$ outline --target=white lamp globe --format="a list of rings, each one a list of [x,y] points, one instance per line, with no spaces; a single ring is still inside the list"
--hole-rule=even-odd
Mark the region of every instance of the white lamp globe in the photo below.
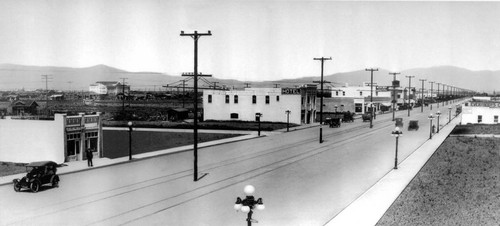
[[[397,132],[401,130],[400,129],[399,127],[395,127],[395,131]]]
[[[263,204],[257,204],[256,207],[256,209],[260,211],[260,210],[264,210],[265,209],[265,205]]]
[[[243,205],[241,204],[235,204],[234,207],[234,209],[238,211],[239,210],[241,209]]]
[[[126,124],[128,124],[128,126],[132,126],[133,123],[130,121]]]
[[[255,191],[255,187],[251,185],[246,185],[244,188],[244,193],[248,196],[252,195]]]
[[[241,209],[242,212],[247,213],[250,211],[250,207],[248,206],[242,206]]]

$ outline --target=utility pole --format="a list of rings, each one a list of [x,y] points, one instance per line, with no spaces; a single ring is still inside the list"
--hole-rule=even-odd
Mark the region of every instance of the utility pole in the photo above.
[[[393,92],[392,109],[392,121],[395,121],[395,112],[396,108],[395,110],[396,98],[396,75],[401,73],[395,73],[395,72],[393,73],[389,72],[390,75],[393,75],[393,80],[392,84],[393,88]],[[398,85],[399,87],[399,82]]]
[[[437,98],[437,108],[439,108],[439,98],[440,88],[439,90],[440,86],[441,83],[437,83],[436,81],[436,83],[438,87],[437,93],[436,96],[437,94],[436,100]]]
[[[193,38],[194,40],[194,70],[193,74],[194,78],[194,133],[193,131],[194,137],[194,181],[198,181],[198,168],[197,163],[198,159],[197,152],[197,141],[198,143],[197,125],[198,115],[197,117],[198,105],[198,86],[197,88],[198,82],[198,75],[199,77],[198,70],[198,39],[202,36],[211,36],[211,30],[206,33],[199,33],[195,30],[194,33],[185,33],[182,30],[180,36],[189,36]]]
[[[408,95],[408,118],[410,115],[410,101],[411,85],[411,78],[413,78],[416,76],[404,76],[407,77],[409,80]]]
[[[321,89],[320,108],[320,134],[319,143],[323,143],[322,134],[323,114],[323,83],[325,83],[325,81],[323,81],[324,67],[324,61],[326,60],[330,60],[333,58],[329,57],[329,58],[322,57],[320,58],[313,58],[313,60],[320,60],[321,62],[321,80],[319,81]],[[314,81],[312,82],[316,82],[318,81]]]
[[[371,68],[369,69],[365,69],[365,71],[370,71],[371,73],[371,82],[370,87],[371,85],[370,103],[371,114],[370,121],[370,128],[374,127],[373,126],[373,123],[372,123],[374,115],[373,100],[373,73],[374,71],[378,71],[378,69],[375,69]]]
[[[422,96],[421,103],[421,112],[423,112],[424,98],[424,82],[427,80],[425,79],[420,79],[418,80],[422,82],[422,93],[421,98]]]
[[[123,93],[122,102],[122,114],[124,114],[124,110],[125,104],[124,105],[125,97],[125,80],[129,78],[119,78],[123,80],[121,87],[122,85],[122,95]]]
[[[433,99],[433,84],[436,82],[430,81],[428,82],[432,85],[431,86],[430,98]],[[430,110],[432,110],[432,102],[430,102]]]
[[[45,108],[46,113],[48,116],[47,108],[48,110],[48,93],[49,95],[48,88],[48,84],[49,80],[51,83],[52,77],[48,77],[51,75],[41,75],[43,80],[44,78],[45,80],[45,87],[46,85],[45,90],[46,92],[45,97],[46,101]]]

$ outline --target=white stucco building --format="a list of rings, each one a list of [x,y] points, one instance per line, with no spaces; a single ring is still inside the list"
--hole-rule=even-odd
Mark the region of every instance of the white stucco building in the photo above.
[[[488,97],[474,97],[471,101],[466,102],[462,104],[462,111],[461,124],[467,124],[469,123],[474,124],[478,123],[483,124],[499,124],[500,108],[500,100],[493,100]]]
[[[84,149],[92,149],[94,157],[102,157],[102,128],[99,114],[89,115],[82,114],[74,116],[68,116],[64,114],[56,114],[54,120],[31,120],[23,118],[9,117],[0,120],[0,161],[6,162],[27,163],[35,161],[41,161],[50,160],[59,163],[70,161],[77,161],[86,160]]]
[[[287,117],[286,110],[290,111],[288,122],[298,124],[314,122],[316,110],[315,106],[316,102],[316,85],[307,85],[307,86],[296,88],[245,88],[245,90],[203,90],[203,112],[204,120],[228,120],[251,121],[256,121],[256,114],[261,112],[262,116],[261,121],[278,122],[287,122]]]
[[[94,84],[89,85],[89,92],[99,95],[107,95],[105,94],[112,95],[116,95],[120,93],[129,93],[130,91],[130,86],[126,85],[122,85],[120,82],[114,81],[99,81]]]

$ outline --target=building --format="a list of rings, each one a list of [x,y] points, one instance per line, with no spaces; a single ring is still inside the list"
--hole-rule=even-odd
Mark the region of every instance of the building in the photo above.
[[[324,107],[323,112],[326,113],[350,111],[359,114],[363,114],[370,111],[370,104],[373,100],[373,106],[376,111],[382,111],[389,110],[392,106],[393,95],[392,94],[392,87],[386,86],[378,86],[375,82],[373,85],[373,90],[370,82],[365,82],[360,86],[350,86],[347,84],[337,87],[329,87],[331,95],[332,96],[324,98]],[[396,100],[400,100],[402,91],[400,88],[396,88]],[[370,96],[373,94],[373,98]]]
[[[115,96],[119,94],[125,93],[129,93],[130,91],[130,86],[128,85],[123,85],[119,82],[115,81],[98,81],[94,84],[89,85],[89,91],[94,94],[99,95],[113,95]]]
[[[305,85],[305,86],[294,88],[246,88],[243,90],[203,90],[203,116],[204,120],[222,120],[257,121],[257,115],[259,112],[262,116],[261,121],[278,122],[288,122],[298,124],[308,124],[314,122],[316,113],[316,85]],[[288,116],[285,111],[291,111]]]
[[[497,99],[489,97],[473,97],[471,100],[462,104],[462,112],[461,123],[464,124],[470,124],[468,123],[474,124],[478,123],[485,124],[499,124],[500,108],[500,99]]]
[[[22,117],[8,116],[0,120],[0,161],[7,162],[29,163],[27,162],[50,160],[59,163],[86,160],[86,156],[84,150],[92,149],[94,157],[102,157],[102,133],[101,118],[99,114],[88,115],[82,114],[74,116],[68,116],[64,114],[56,114],[53,120],[28,120]]]

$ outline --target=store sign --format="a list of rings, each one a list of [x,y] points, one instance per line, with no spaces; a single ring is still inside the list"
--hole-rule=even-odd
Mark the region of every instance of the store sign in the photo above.
[[[496,108],[500,108],[500,102],[470,102],[470,106],[473,107],[485,107]]]
[[[73,126],[71,127],[66,127],[66,132],[78,132],[83,130],[83,127],[81,126]]]
[[[282,95],[299,95],[301,94],[300,89],[301,88],[282,88]]]
[[[66,124],[70,126],[73,125],[81,125],[81,118],[79,117],[77,118],[66,118]]]

